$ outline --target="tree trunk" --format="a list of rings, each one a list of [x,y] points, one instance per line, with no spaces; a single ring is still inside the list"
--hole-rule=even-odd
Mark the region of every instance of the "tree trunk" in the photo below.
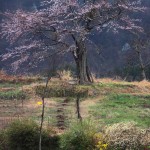
[[[49,79],[50,81],[49,75],[47,78],[45,87],[44,92],[42,98],[42,108],[41,121],[40,129],[39,140],[39,150],[42,150],[42,132],[44,119],[45,109],[45,95],[48,85]]]
[[[138,51],[137,53],[138,53],[139,60],[142,73],[142,76],[143,80],[147,80],[146,79],[145,67],[142,59],[141,52]]]
[[[76,63],[77,70],[77,74],[79,81],[80,84],[84,84],[93,82],[91,73],[90,72],[87,61],[87,50],[85,44],[85,40],[84,42],[83,38],[77,38],[80,40],[77,40],[73,35],[73,38],[76,44],[76,49],[73,53],[74,58]]]

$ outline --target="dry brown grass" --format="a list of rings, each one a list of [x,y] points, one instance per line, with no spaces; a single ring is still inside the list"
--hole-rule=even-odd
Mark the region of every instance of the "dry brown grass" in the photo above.
[[[150,82],[147,80],[140,81],[128,82],[120,79],[106,78],[101,78],[99,79],[95,79],[96,82],[101,83],[113,83],[127,85],[134,85],[142,87],[140,86],[144,87],[142,86],[149,87],[150,87]]]
[[[108,86],[103,88],[102,90],[107,91],[113,92],[115,93],[119,92],[117,93],[127,93],[131,94],[129,93],[138,94],[136,93],[145,94],[149,94],[150,88],[150,82],[146,80],[141,81],[139,82],[137,81],[133,82],[129,82],[122,80],[119,79],[115,80],[117,79],[107,78],[103,78],[101,79],[96,79],[96,82],[94,83],[109,85],[109,84],[114,85],[118,85],[118,87],[117,88],[113,88],[113,86],[111,87]],[[119,88],[119,86],[120,86],[124,87],[123,86],[126,88]]]
[[[143,86],[150,86],[150,82],[147,80],[142,80],[144,81],[136,82],[138,81],[132,82],[132,83],[136,85]]]
[[[121,83],[126,83],[126,82],[120,79],[106,78],[98,78],[100,79],[95,78],[95,82],[96,82],[100,83],[98,82],[102,83],[100,82],[105,83],[118,83],[123,82]]]
[[[30,83],[38,81],[39,81],[42,79],[38,76],[31,76],[33,77],[29,76],[23,76],[19,75],[17,76],[9,75],[3,71],[0,71],[0,83],[6,83],[4,82],[9,83]]]
[[[58,74],[61,80],[68,81],[73,79],[71,72],[72,71],[66,70],[62,70],[64,71],[57,71]]]
[[[15,76],[11,76],[7,74],[3,71],[0,71],[0,82],[7,82],[16,80],[16,77]]]

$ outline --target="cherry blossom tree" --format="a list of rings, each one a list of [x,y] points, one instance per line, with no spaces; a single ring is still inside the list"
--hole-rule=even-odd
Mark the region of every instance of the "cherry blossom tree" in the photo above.
[[[138,31],[143,33],[143,29],[138,25],[140,21],[139,19],[133,19],[130,14],[135,13],[140,11],[142,12],[146,9],[140,5],[142,0],[85,0],[81,1],[75,0],[46,0],[41,2],[40,8],[31,12],[22,10],[17,10],[15,13],[9,12],[4,13],[5,19],[3,19],[1,26],[2,28],[1,34],[2,38],[6,38],[15,48],[9,50],[7,54],[3,55],[3,59],[14,58],[14,63],[12,64],[16,70],[23,63],[28,61],[33,62],[35,65],[46,58],[54,55],[52,54],[71,52],[73,56],[76,63],[77,68],[77,72],[79,83],[83,84],[92,81],[90,70],[88,66],[87,59],[87,43],[92,44],[94,43],[89,39],[90,35],[98,32],[100,34],[103,30],[112,31],[116,33],[121,30],[126,30],[132,32]]]

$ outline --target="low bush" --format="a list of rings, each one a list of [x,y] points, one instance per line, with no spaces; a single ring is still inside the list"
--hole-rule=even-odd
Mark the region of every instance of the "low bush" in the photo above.
[[[150,133],[148,136],[148,132],[145,131],[147,130],[143,130],[136,126],[137,125],[133,122],[125,123],[121,122],[123,123],[118,123],[113,125],[106,128],[105,133],[106,134],[108,138],[109,148],[111,150],[144,150],[149,146],[150,142]],[[149,139],[146,138],[148,138],[149,135]],[[146,139],[144,139],[145,137]]]
[[[0,150],[8,150],[8,144],[7,135],[5,130],[1,130],[0,133]]]
[[[83,121],[82,123],[80,122],[76,122],[78,123],[73,124],[69,130],[70,131],[68,131],[61,136],[60,141],[60,149],[65,150],[91,150],[95,148],[95,143],[93,139],[94,136],[96,132],[96,128],[94,126],[92,122],[87,121]]]
[[[13,91],[1,92],[0,93],[0,99],[9,100],[17,99],[18,100],[25,99],[27,97],[25,92],[17,90]]]
[[[76,97],[74,96],[78,95],[83,98],[86,97],[88,97],[89,93],[89,88],[87,87],[74,86],[67,84],[57,85],[58,84],[54,85],[49,85],[46,91],[45,96],[46,98],[53,97]],[[44,91],[45,87],[46,86],[39,85],[41,86],[37,86],[35,89],[37,95],[42,96],[43,96]]]
[[[8,127],[8,128],[5,132],[5,138],[4,138],[3,138],[4,143],[6,140],[8,142],[4,144],[7,145],[8,148],[9,146],[9,150],[36,150],[38,149],[39,141],[39,129],[38,125],[34,122],[30,120],[24,120],[20,121],[18,120],[14,122]],[[42,150],[56,150],[58,146],[58,142],[59,140],[58,136],[51,136],[49,132],[45,130],[44,129],[42,136]],[[5,141],[4,140],[5,139]]]

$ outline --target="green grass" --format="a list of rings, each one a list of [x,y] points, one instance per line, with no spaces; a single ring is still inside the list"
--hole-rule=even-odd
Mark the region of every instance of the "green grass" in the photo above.
[[[150,127],[150,95],[137,95],[137,96],[126,94],[112,94],[108,96],[107,97],[107,98],[101,101],[94,106],[91,106],[90,109],[90,113],[101,125],[105,125],[112,124],[124,121],[126,122],[130,121],[134,121],[137,122],[137,125],[145,127]]]
[[[6,89],[1,91],[0,92],[0,99],[6,100],[10,100],[17,99],[17,100],[24,99],[27,97],[26,93],[18,89],[20,88],[24,85],[26,84],[20,82],[16,83],[3,82],[5,83],[0,83],[0,89]]]
[[[24,84],[20,83],[0,83],[0,88],[17,88],[22,86]]]
[[[114,82],[110,83],[112,82],[108,83],[97,83],[92,85],[95,87],[99,87],[103,88],[104,87],[117,88],[133,88],[137,86],[130,83],[126,83],[122,82],[118,83],[112,83]]]
[[[17,99],[18,100],[25,99],[27,96],[25,92],[18,90],[13,91],[1,92],[0,93],[0,99],[9,100]]]

